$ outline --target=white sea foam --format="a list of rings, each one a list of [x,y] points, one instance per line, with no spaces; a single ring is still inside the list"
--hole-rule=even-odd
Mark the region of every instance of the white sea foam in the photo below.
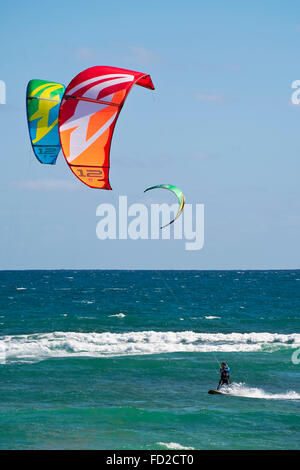
[[[222,393],[231,395],[236,396],[251,398],[261,399],[286,400],[300,400],[300,394],[294,391],[288,391],[285,393],[281,393],[277,394],[265,392],[263,389],[250,387],[247,386],[243,383],[233,383],[227,388],[222,389]]]
[[[0,336],[0,346],[4,346],[6,353],[6,358],[10,360],[28,359],[33,361],[47,358],[81,356],[102,357],[169,353],[178,352],[210,352],[214,351],[229,352],[236,352],[271,351],[284,348],[295,348],[300,346],[300,334],[254,333],[198,333],[191,331],[174,332],[170,331],[135,331],[126,333],[109,333],[54,332],[48,333],[5,336]]]
[[[126,315],[121,312],[119,314],[115,314],[109,315],[109,317],[113,317],[124,318]]]
[[[206,316],[203,318],[208,319],[219,319],[222,317],[216,316]]]
[[[182,446],[182,445],[178,443],[172,442],[169,443],[157,442],[158,445],[163,446],[169,449],[180,450],[194,450],[194,448],[192,447],[188,447]]]

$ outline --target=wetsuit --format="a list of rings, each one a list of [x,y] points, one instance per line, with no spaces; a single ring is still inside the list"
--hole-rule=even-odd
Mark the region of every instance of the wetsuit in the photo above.
[[[227,384],[228,386],[230,383],[230,368],[227,366],[225,367],[220,368],[221,377],[218,385],[217,390],[219,390],[223,384]]]

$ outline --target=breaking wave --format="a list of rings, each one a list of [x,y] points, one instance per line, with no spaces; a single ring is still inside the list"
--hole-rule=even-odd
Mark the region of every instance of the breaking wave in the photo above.
[[[83,356],[96,357],[124,356],[181,352],[210,352],[214,351],[233,352],[271,351],[283,348],[295,348],[300,346],[300,334],[244,333],[231,333],[227,334],[219,333],[197,333],[192,331],[174,332],[141,331],[139,332],[117,333],[106,332],[102,333],[58,332],[5,336],[0,336],[0,350],[7,360],[28,360],[32,361],[50,358]]]
[[[181,445],[181,444],[173,442],[167,443],[161,442],[157,442],[158,445],[165,447],[168,449],[177,450],[194,450],[194,448],[192,447],[186,447]]]

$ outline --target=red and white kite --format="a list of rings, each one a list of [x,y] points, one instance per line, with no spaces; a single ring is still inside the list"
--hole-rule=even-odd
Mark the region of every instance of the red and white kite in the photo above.
[[[67,87],[62,99],[59,115],[59,131],[62,149],[65,158],[72,171],[82,182],[90,187],[110,190],[109,175],[109,160],[111,140],[117,119],[128,94],[134,84],[154,90],[153,84],[150,75],[120,68],[105,66],[96,66],[87,69],[78,74]]]

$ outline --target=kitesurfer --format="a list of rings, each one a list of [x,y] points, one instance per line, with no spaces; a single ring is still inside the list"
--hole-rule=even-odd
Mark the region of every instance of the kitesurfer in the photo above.
[[[220,372],[221,376],[217,389],[218,391],[224,384],[229,385],[230,383],[230,369],[228,365],[224,362],[221,363]]]

